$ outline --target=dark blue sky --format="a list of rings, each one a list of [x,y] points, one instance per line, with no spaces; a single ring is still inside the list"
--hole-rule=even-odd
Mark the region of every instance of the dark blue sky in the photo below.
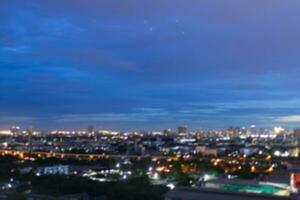
[[[98,128],[124,129],[128,130],[141,129],[159,129],[185,124],[192,128],[219,128],[233,125],[246,126],[253,124],[264,126],[282,125],[293,127],[300,125],[300,1],[287,0],[249,0],[243,1],[233,0],[191,0],[187,1],[177,0],[102,0],[50,0],[46,1],[34,0],[19,1],[11,0],[0,0],[0,127],[7,127],[16,124],[23,125],[32,124],[39,128],[84,128],[91,124]]]

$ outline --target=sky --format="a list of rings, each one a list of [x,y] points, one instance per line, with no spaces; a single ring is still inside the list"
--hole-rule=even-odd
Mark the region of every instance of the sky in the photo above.
[[[192,129],[205,128],[225,128],[229,126],[249,126],[253,124],[262,127],[282,126],[289,127],[296,127],[300,126],[300,1],[262,0],[187,0],[101,0],[29,0],[25,1],[11,0],[0,0],[0,129],[15,125],[26,126],[30,124],[40,129],[83,129],[92,124],[95,128],[104,128],[118,130],[158,130],[183,124]]]

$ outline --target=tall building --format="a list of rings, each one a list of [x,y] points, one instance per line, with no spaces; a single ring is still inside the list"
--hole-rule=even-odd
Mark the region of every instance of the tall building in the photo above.
[[[177,133],[180,134],[187,134],[188,131],[187,126],[178,126],[177,129]]]
[[[20,132],[20,127],[18,126],[12,126],[10,129],[11,133],[14,135],[18,135]]]
[[[34,130],[32,126],[28,126],[26,131],[28,135],[28,150],[31,155],[32,149],[32,136],[34,132]]]
[[[89,134],[93,134],[94,132],[94,127],[92,126],[88,126],[87,129],[87,133]]]
[[[167,135],[171,135],[172,134],[172,130],[169,128],[164,130],[163,129],[163,134],[167,136]]]
[[[296,129],[294,131],[294,140],[297,145],[299,145],[300,143],[300,128]]]
[[[240,128],[238,127],[229,127],[227,131],[227,133],[230,138],[234,138],[239,137],[240,132]]]

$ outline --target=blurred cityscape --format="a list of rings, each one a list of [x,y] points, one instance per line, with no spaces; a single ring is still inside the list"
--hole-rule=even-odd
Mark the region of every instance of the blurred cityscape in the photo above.
[[[298,199],[300,184],[300,166],[299,158],[300,130],[286,129],[277,126],[271,129],[259,128],[254,125],[249,127],[233,127],[223,130],[189,130],[187,126],[178,126],[176,130],[166,129],[161,131],[143,132],[127,132],[107,130],[96,130],[92,125],[81,131],[74,130],[70,131],[60,130],[42,131],[36,130],[31,126],[24,129],[14,125],[10,130],[0,130],[0,169],[1,186],[0,199],[10,198],[15,199],[23,197],[29,199],[163,199],[169,200],[178,199],[215,199],[226,197],[233,199]]]

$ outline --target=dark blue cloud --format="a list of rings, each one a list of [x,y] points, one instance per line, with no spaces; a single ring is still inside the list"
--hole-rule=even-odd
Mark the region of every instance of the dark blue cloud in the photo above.
[[[215,1],[143,1],[139,0],[117,1],[76,1],[72,0],[52,1],[23,1],[5,0],[0,2],[0,125],[7,126],[14,124],[33,124],[41,128],[82,128],[91,123],[98,127],[133,129],[154,129],[186,124],[193,128],[257,124],[263,126],[283,125],[296,126],[298,121],[300,98],[299,92],[300,38],[299,13],[300,3],[271,0],[262,2],[257,0],[243,1],[230,0],[225,2]]]

